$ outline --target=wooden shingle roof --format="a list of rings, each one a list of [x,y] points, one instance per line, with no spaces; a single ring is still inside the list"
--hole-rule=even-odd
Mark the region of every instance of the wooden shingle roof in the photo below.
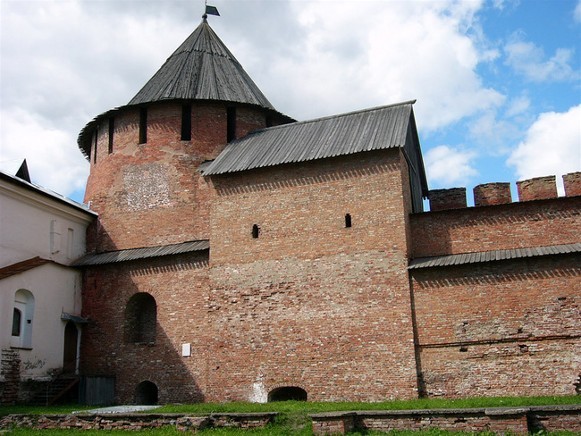
[[[159,101],[180,99],[187,100],[214,100],[256,105],[267,109],[274,110],[274,108],[233,55],[204,19],[203,21],[162,66],[137,94],[130,100],[129,105],[136,105]]]
[[[127,104],[107,111],[94,118],[81,130],[77,140],[79,148],[88,159],[90,153],[92,136],[101,122],[117,112],[126,108],[164,101],[216,101],[257,106],[277,114],[283,119],[294,122],[293,119],[276,111],[272,105],[229,50],[204,19],[201,23],[167,60],[155,74]]]

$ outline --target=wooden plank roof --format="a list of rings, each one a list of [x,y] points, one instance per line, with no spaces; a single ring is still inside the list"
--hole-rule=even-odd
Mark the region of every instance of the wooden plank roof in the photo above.
[[[216,101],[257,106],[277,114],[286,121],[295,121],[276,110],[229,50],[204,19],[188,38],[181,44],[154,75],[131,100],[128,104],[111,109],[95,117],[80,132],[77,140],[79,148],[87,159],[90,153],[92,136],[100,123],[125,108],[165,101]]]
[[[256,131],[238,140],[229,143],[218,157],[201,171],[205,175],[216,175],[237,172],[289,163],[294,163],[352,154],[367,151],[394,148],[404,148],[410,128],[415,129],[412,106],[415,100],[401,103],[307,121],[292,123]],[[413,137],[418,138],[416,133]]]
[[[32,258],[19,262],[0,268],[0,280],[10,277],[14,275],[22,273],[35,268],[52,262],[51,260],[45,259],[38,256],[33,258]]]
[[[260,106],[267,109],[274,110],[274,108],[233,55],[204,19],[194,31],[167,60],[155,74],[130,101],[127,105],[139,105],[164,100],[215,100],[248,104]]]
[[[442,267],[480,263],[506,260],[513,259],[537,257],[543,256],[569,254],[581,252],[581,243],[575,243],[571,244],[566,244],[549,246],[517,248],[500,250],[467,253],[419,258],[411,260],[407,269],[418,269],[438,267]]]

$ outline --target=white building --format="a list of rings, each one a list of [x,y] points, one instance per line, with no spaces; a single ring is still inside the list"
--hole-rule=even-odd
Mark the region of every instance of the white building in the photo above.
[[[82,276],[80,271],[69,266],[76,259],[85,254],[87,228],[97,215],[86,207],[47,190],[34,185],[26,180],[0,172],[0,347],[2,351],[2,365],[0,375],[0,395],[3,403],[14,402],[17,395],[23,396],[19,386],[26,381],[46,381],[61,373],[75,374],[78,370],[79,350],[82,328],[81,305]]]

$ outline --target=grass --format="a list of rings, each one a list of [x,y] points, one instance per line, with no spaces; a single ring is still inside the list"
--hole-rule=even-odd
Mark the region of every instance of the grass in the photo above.
[[[570,404],[579,404],[581,400],[580,396],[558,396],[556,397],[523,397],[444,399],[426,399],[404,400],[373,403],[338,402],[306,402],[290,401],[260,404],[254,403],[227,403],[219,404],[213,403],[179,404],[166,405],[154,410],[154,413],[174,413],[198,415],[213,413],[279,412],[275,422],[263,429],[251,430],[229,429],[208,429],[198,433],[209,436],[295,435],[302,436],[312,435],[309,414],[316,413],[338,411],[371,410],[433,409],[454,408],[513,407]],[[131,435],[136,432],[95,430],[48,430],[14,429],[7,433],[11,436],[27,436],[31,435],[58,436],[81,432],[83,436]],[[65,414],[75,411],[90,409],[86,406],[68,405],[66,406],[46,407],[4,406],[0,407],[0,416],[17,413],[26,414]],[[458,435],[463,433],[434,430],[415,432],[398,431],[388,433],[397,436],[412,435],[417,436],[418,434],[431,436]],[[169,426],[164,428],[140,431],[139,435],[171,436],[184,434]],[[365,433],[353,433],[353,436],[365,434],[367,436],[387,434],[378,432],[367,432]],[[567,435],[574,435],[570,432],[561,432],[552,434]]]
[[[193,414],[226,413],[276,412],[287,413],[297,412],[306,413],[317,413],[339,411],[372,410],[436,409],[449,408],[516,407],[550,405],[575,404],[581,403],[581,397],[574,395],[570,396],[522,397],[484,397],[460,399],[449,399],[439,398],[404,400],[368,403],[356,402],[309,402],[291,401],[267,403],[226,403],[218,404],[214,403],[178,404],[165,405],[154,411],[158,413],[182,413]]]
[[[569,396],[521,397],[480,397],[460,399],[431,398],[427,399],[400,400],[370,403],[356,402],[312,402],[290,401],[267,403],[250,403],[242,402],[220,403],[170,404],[155,409],[154,413],[178,413],[199,415],[213,413],[233,413],[276,412],[287,413],[298,412],[307,414],[338,411],[373,410],[435,409],[448,408],[514,407],[550,405],[577,404],[581,403],[581,397],[576,395]],[[11,414],[67,414],[75,411],[90,410],[96,407],[78,405],[46,406],[0,406],[0,416]]]

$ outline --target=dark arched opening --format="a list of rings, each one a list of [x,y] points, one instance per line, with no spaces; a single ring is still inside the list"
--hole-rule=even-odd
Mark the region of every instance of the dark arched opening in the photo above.
[[[143,381],[137,385],[135,392],[135,404],[140,405],[153,405],[157,404],[158,400],[158,389],[156,385],[152,382],[148,381]]]
[[[272,390],[268,395],[268,402],[285,401],[307,401],[307,392],[303,389],[299,387],[280,387]]]
[[[65,327],[64,336],[63,366],[63,372],[69,374],[75,374],[77,367],[77,359],[78,337],[78,331],[76,326],[72,321],[68,321]]]
[[[125,312],[125,338],[126,342],[135,343],[151,343],[155,342],[156,336],[156,327],[157,309],[155,300],[149,293],[137,293],[130,298],[127,304]]]

